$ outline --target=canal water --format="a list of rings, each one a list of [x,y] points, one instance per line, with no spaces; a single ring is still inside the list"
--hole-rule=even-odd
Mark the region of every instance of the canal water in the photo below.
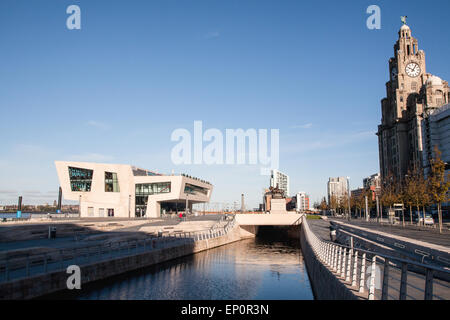
[[[271,237],[258,237],[254,239],[245,240],[167,262],[138,271],[115,277],[96,283],[83,286],[81,290],[75,290],[69,294],[59,294],[58,298],[98,300],[125,300],[129,299],[138,300],[247,300],[310,300],[314,299],[306,268],[300,248],[299,240],[289,239],[275,240]]]

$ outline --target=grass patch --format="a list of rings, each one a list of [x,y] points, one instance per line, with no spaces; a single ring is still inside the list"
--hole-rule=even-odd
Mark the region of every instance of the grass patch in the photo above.
[[[309,220],[317,220],[321,219],[321,216],[319,215],[313,215],[309,214],[305,217]]]

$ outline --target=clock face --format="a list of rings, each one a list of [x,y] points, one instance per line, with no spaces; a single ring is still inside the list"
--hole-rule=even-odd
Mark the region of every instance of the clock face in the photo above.
[[[421,71],[421,70],[418,64],[416,63],[409,63],[406,67],[405,72],[406,70],[407,75],[411,77],[416,77],[420,75]]]

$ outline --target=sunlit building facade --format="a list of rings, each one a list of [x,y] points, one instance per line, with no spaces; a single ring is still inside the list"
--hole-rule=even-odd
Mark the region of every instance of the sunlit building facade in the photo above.
[[[76,162],[56,161],[55,163],[64,199],[69,200],[79,201],[81,217],[158,217],[165,213],[175,213],[179,211],[185,211],[187,203],[190,212],[193,204],[209,202],[213,187],[209,182],[185,175],[164,175],[129,165],[92,163],[88,162]]]

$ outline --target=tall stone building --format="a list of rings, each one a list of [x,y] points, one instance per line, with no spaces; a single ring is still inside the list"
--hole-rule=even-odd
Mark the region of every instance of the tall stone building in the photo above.
[[[422,135],[422,125],[423,113],[430,108],[438,108],[448,103],[450,98],[448,82],[442,80],[438,77],[426,72],[425,52],[418,47],[418,40],[412,36],[411,28],[404,23],[399,32],[399,38],[394,47],[394,57],[390,58],[389,63],[390,79],[386,84],[387,96],[381,101],[382,111],[382,118],[381,123],[378,127],[378,132],[380,167],[381,176],[385,177],[391,174],[398,179],[402,179],[410,167],[416,166],[421,167],[423,154]]]
[[[328,182],[327,185],[328,203],[330,204],[331,202],[331,198],[334,196],[338,201],[343,197],[347,196],[348,194],[349,183],[348,178],[344,177],[335,177],[337,178],[330,177]]]

